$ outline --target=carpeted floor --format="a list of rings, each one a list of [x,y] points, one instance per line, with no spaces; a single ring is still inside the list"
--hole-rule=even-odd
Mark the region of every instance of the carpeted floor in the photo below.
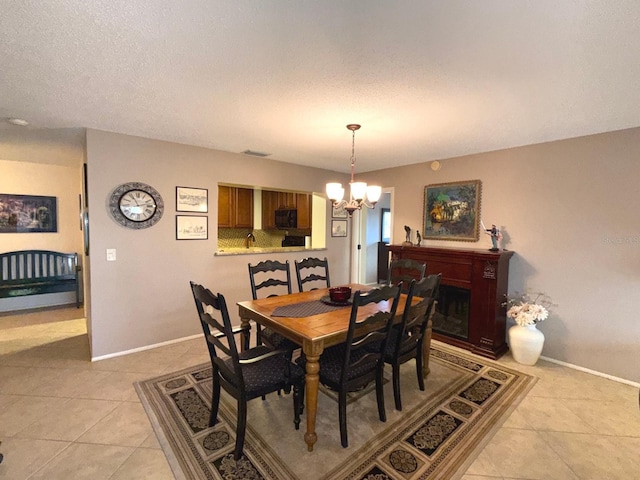
[[[328,395],[320,394],[316,429],[318,439],[313,452],[308,452],[303,439],[305,424],[304,417],[298,432],[293,427],[293,403],[291,395],[269,395],[266,400],[255,399],[249,403],[247,434],[243,458],[238,462],[233,461],[235,421],[235,401],[224,394],[221,401],[220,422],[213,428],[207,427],[211,392],[211,371],[209,363],[136,383],[136,389],[177,479],[301,479],[308,480],[377,479],[456,479],[462,475],[490,438],[535,382],[534,378],[491,361],[433,341],[431,353],[431,372],[426,382],[426,392],[418,390],[414,362],[402,365],[403,412],[395,411],[390,381],[385,387],[387,423],[379,422],[374,392],[370,392],[350,403],[347,410],[349,447],[344,450],[340,445],[336,402]]]

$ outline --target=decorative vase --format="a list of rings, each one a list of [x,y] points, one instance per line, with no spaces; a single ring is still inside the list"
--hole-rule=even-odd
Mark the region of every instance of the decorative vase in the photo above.
[[[527,365],[535,365],[542,351],[545,338],[543,333],[537,329],[535,324],[526,326],[514,325],[508,330],[509,340],[509,345],[515,360],[519,363]]]

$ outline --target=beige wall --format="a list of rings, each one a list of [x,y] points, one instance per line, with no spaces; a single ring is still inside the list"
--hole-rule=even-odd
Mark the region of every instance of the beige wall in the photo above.
[[[404,239],[403,225],[422,229],[424,187],[429,184],[476,179],[482,180],[481,217],[486,225],[496,223],[505,236],[505,248],[517,252],[511,260],[509,292],[521,291],[527,288],[546,291],[558,305],[548,320],[539,325],[546,338],[543,355],[561,361],[633,381],[640,382],[640,323],[637,319],[637,293],[640,289],[640,224],[636,210],[640,203],[640,161],[640,128],[463,157],[443,160],[441,170],[433,172],[428,163],[390,169],[361,175],[364,180],[394,187],[394,239]],[[474,243],[427,240],[422,244],[490,248],[488,236],[481,235],[480,242]]]
[[[348,181],[348,177],[324,170],[299,166],[237,154],[92,130],[87,130],[87,151],[91,248],[91,320],[93,357],[99,357],[201,333],[188,282],[193,280],[225,295],[233,319],[238,322],[236,302],[251,298],[247,265],[269,258],[292,261],[304,257],[303,252],[271,255],[216,256],[217,186],[218,182],[322,193],[326,182],[331,180]],[[115,186],[129,181],[140,181],[153,186],[163,197],[165,205],[164,217],[155,226],[142,230],[129,230],[115,223],[108,214],[107,199]],[[209,189],[209,239],[198,241],[176,241],[175,236],[175,189],[176,185]],[[327,236],[327,251],[316,251],[313,255],[327,256],[330,262],[332,282],[338,284],[347,282],[349,261],[347,239]],[[106,248],[116,248],[118,261],[106,262]]]
[[[0,160],[0,193],[52,196],[57,198],[57,217],[58,233],[9,233],[0,234],[0,252],[21,250],[40,249],[64,252],[76,252],[82,257],[82,238],[80,229],[78,196],[81,192],[81,167],[74,167]],[[75,294],[51,294],[0,300],[0,311],[34,307],[39,305],[75,302]]]
[[[434,173],[427,163],[362,174],[358,177],[394,189],[394,239],[404,240],[403,225],[422,228],[424,185],[472,179],[482,179],[482,217],[485,223],[498,223],[505,236],[505,247],[516,252],[511,262],[510,291],[532,288],[547,291],[558,305],[550,318],[539,326],[546,336],[544,356],[634,381],[640,381],[640,326],[636,320],[634,300],[639,285],[640,235],[634,207],[640,204],[639,176],[640,128],[445,160],[440,171]],[[187,282],[192,278],[226,294],[233,318],[237,321],[235,302],[250,296],[245,264],[262,260],[263,256],[214,257],[218,182],[322,192],[326,180],[348,181],[335,173],[194,147],[89,130],[87,159],[89,168],[93,305],[92,356],[97,357],[199,333]],[[0,161],[0,192],[58,196],[59,232],[55,234],[3,234],[0,239],[3,252],[27,247],[82,252],[82,240],[77,218],[77,197],[81,190],[80,168],[7,161]],[[112,188],[120,183],[136,180],[151,184],[163,195],[166,206],[163,220],[149,230],[133,231],[120,227],[107,215],[106,200]],[[208,241],[175,241],[175,189],[176,185],[208,188],[210,236]],[[332,265],[332,279],[336,284],[348,281],[348,240],[327,236],[327,253]],[[427,244],[488,248],[491,241],[483,235],[477,244],[427,240]],[[117,248],[118,261],[107,264],[104,249]],[[301,255],[281,254],[272,257],[293,260]]]
[[[26,249],[45,249],[64,252],[80,252],[81,244],[78,197],[81,191],[81,176],[79,167],[70,167],[22,162],[6,161],[0,160],[0,193],[12,194],[40,195],[57,197],[58,222],[58,233],[23,233],[1,234],[1,251],[10,251]]]

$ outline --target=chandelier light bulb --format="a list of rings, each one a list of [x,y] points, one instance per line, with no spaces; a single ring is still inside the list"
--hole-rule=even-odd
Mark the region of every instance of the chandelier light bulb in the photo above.
[[[354,182],[350,184],[351,195],[352,199],[359,202],[364,200],[366,194],[367,188],[367,184],[364,182]]]
[[[369,201],[373,204],[377,203],[379,200],[381,196],[382,192],[382,187],[380,186],[375,185],[371,185],[366,188],[366,196]]]
[[[340,183],[327,183],[326,188],[327,197],[334,203],[340,202],[343,198],[344,194],[344,189]]]

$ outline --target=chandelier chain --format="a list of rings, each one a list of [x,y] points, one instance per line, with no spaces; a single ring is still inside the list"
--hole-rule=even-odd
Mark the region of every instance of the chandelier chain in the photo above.
[[[352,143],[351,164],[351,183],[355,182],[354,181],[355,159],[356,161],[355,152],[355,129],[353,129],[352,132]]]

